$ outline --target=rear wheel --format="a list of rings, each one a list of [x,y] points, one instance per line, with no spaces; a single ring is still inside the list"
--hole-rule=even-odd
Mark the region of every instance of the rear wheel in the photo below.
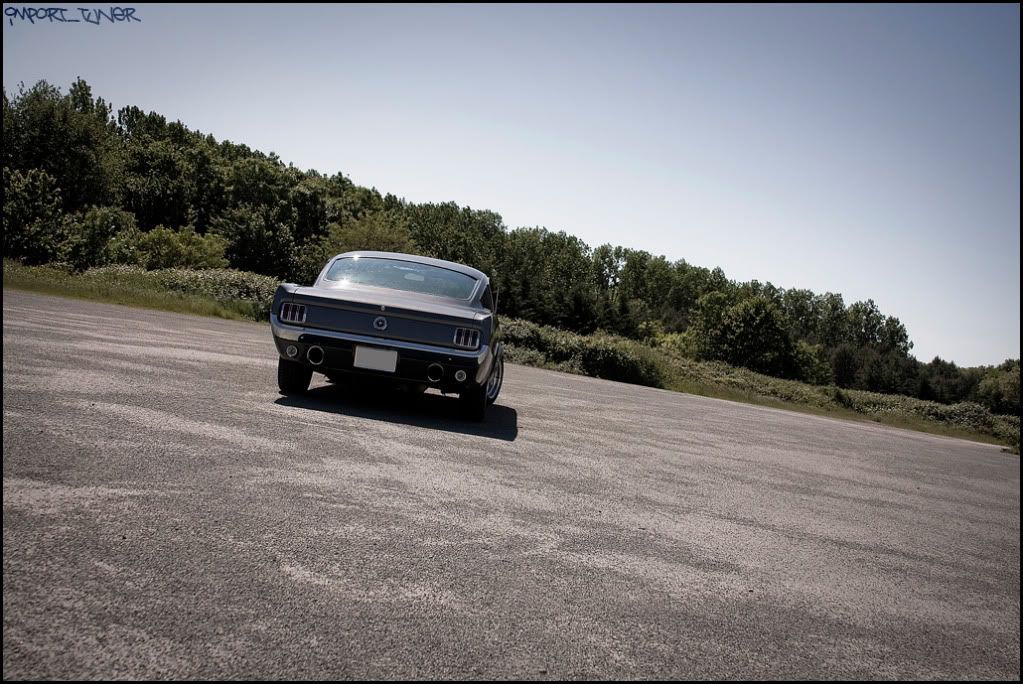
[[[278,382],[280,393],[287,395],[296,395],[304,393],[308,389],[311,379],[312,369],[302,364],[281,358],[279,358],[278,367]]]
[[[489,378],[486,387],[486,400],[488,405],[494,404],[500,392],[503,382],[504,368],[503,353],[497,359],[496,365]]]

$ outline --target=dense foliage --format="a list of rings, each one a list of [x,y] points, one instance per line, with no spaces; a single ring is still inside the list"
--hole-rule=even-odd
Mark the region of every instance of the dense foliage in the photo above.
[[[1019,359],[995,367],[963,368],[938,358],[924,364],[914,359],[906,327],[871,301],[846,304],[841,295],[730,281],[723,272],[609,244],[592,248],[575,237],[541,228],[507,229],[498,213],[443,203],[417,204],[359,186],[341,174],[329,176],[284,164],[278,157],[205,135],[158,115],[127,106],[116,113],[80,79],[65,93],[43,81],[3,99],[4,256],[30,264],[62,262],[76,269],[121,264],[153,269],[230,267],[287,280],[310,282],[330,255],[352,249],[411,251],[473,265],[493,276],[503,314],[582,334],[597,332],[638,340],[693,360],[721,361],[774,376],[881,393],[899,393],[947,404],[971,401],[1004,414],[1019,414]],[[595,351],[574,350],[558,362],[614,366],[617,346],[610,345]]]

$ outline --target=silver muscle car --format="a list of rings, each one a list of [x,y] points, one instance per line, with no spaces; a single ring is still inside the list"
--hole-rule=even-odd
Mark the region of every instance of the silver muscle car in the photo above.
[[[300,394],[307,390],[314,370],[339,383],[354,376],[389,382],[420,391],[433,387],[446,394],[458,394],[470,418],[484,420],[487,407],[497,399],[504,377],[503,347],[499,341],[495,297],[488,276],[475,269],[448,261],[397,253],[361,251],[341,254],[331,259],[310,288],[286,283],[276,289],[270,316],[272,335],[279,352],[278,383],[282,394]]]

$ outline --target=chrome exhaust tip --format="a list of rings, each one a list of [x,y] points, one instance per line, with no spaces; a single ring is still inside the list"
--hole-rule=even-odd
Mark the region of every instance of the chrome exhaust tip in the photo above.
[[[312,365],[317,366],[321,365],[325,358],[324,350],[321,347],[313,345],[307,351],[307,359]]]
[[[427,369],[427,377],[430,382],[435,383],[439,382],[443,377],[444,371],[443,367],[438,363],[431,363]]]

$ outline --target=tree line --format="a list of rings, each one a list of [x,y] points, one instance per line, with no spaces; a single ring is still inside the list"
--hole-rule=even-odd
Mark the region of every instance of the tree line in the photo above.
[[[906,327],[895,317],[884,314],[872,300],[847,304],[840,294],[779,288],[769,283],[731,281],[723,272],[619,246],[590,246],[574,236],[537,227],[508,229],[498,213],[445,203],[418,204],[353,183],[348,177],[301,170],[270,154],[194,131],[180,123],[130,105],[116,112],[80,78],[65,92],[43,81],[3,98],[4,256],[30,264],[61,262],[76,270],[115,263],[145,267],[236,268],[297,282],[311,282],[330,256],[353,248],[413,252],[473,265],[491,275],[497,287],[501,313],[585,334],[599,330],[643,340],[692,358],[721,361],[779,377],[911,396],[943,402],[976,401],[997,412],[1019,414],[1019,359],[996,366],[965,368],[939,358],[923,363],[914,358]]]

